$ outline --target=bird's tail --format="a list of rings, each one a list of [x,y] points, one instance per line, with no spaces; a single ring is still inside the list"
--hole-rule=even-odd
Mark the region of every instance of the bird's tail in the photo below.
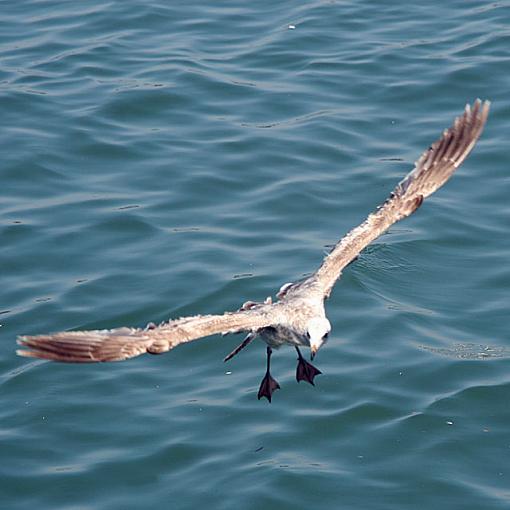
[[[233,351],[224,358],[224,362],[228,361],[236,355],[250,343],[251,343],[251,341],[255,339],[257,335],[258,334],[254,332],[250,332],[245,338],[241,344],[236,347]]]

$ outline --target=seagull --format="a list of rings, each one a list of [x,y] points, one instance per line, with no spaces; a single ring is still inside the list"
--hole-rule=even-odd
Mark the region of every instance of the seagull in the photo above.
[[[355,260],[363,249],[397,222],[414,213],[426,198],[442,186],[449,179],[470,153],[482,132],[489,113],[490,102],[477,99],[472,105],[467,104],[462,115],[456,118],[452,126],[444,131],[441,137],[426,150],[416,162],[414,168],[396,187],[383,204],[378,207],[358,226],[346,234],[333,248],[313,274],[296,283],[287,283],[281,287],[274,302],[270,296],[263,302],[247,301],[237,310],[218,315],[197,315],[170,320],[157,325],[151,322],[144,328],[123,327],[112,329],[62,332],[31,336],[19,336],[16,342],[25,348],[17,351],[20,356],[75,363],[107,362],[125,360],[145,353],[156,354],[164,353],[184,343],[217,334],[247,333],[243,342],[226,357],[226,362],[236,355],[258,336],[267,344],[267,366],[258,393],[258,399],[265,397],[270,403],[273,393],[281,387],[269,372],[272,350],[288,344],[298,352],[296,379],[314,385],[314,378],[322,372],[305,359],[299,347],[309,347],[312,360],[327,340],[332,327],[326,316],[325,302],[344,269]]]

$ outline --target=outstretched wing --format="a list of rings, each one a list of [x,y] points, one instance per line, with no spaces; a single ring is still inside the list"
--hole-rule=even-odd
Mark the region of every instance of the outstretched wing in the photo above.
[[[400,182],[387,200],[360,225],[343,237],[324,260],[317,272],[309,278],[316,282],[326,297],[330,295],[331,290],[342,271],[364,248],[388,229],[391,225],[413,213],[421,204],[423,200],[443,185],[466,158],[474,146],[482,131],[487,119],[490,105],[489,101],[481,102],[478,98],[472,106],[466,105],[464,114],[456,119],[453,125],[442,133],[442,137],[424,152],[415,164],[414,169]]]
[[[219,333],[231,333],[245,331],[255,332],[262,327],[271,325],[273,316],[272,305],[259,305],[253,308],[236,312],[228,312],[222,315],[209,315],[180,318],[157,326],[151,325],[144,329],[122,327],[117,329],[63,332],[47,335],[19,336],[17,342],[29,350],[17,350],[18,355],[59,361],[83,363],[125,360],[145,353],[158,354],[168,351],[181,344]]]

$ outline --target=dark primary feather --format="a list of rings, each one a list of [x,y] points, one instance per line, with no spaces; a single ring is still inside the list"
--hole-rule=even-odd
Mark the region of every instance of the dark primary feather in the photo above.
[[[466,105],[464,114],[456,119],[453,125],[442,133],[442,137],[426,150],[417,161],[413,170],[400,182],[387,200],[360,225],[343,237],[324,260],[320,268],[308,279],[317,283],[326,297],[330,294],[332,288],[344,269],[364,248],[396,222],[412,214],[421,204],[423,200],[443,185],[463,162],[474,146],[482,131],[487,119],[490,105],[489,101],[481,102],[478,98],[472,106]]]

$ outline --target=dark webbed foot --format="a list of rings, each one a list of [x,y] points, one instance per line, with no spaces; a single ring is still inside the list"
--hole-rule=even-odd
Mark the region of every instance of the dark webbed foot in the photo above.
[[[322,372],[307,361],[303,357],[298,347],[296,348],[298,355],[298,363],[296,371],[296,379],[298,383],[303,380],[313,385],[315,376],[320,375]]]
[[[275,390],[280,389],[280,385],[278,383],[270,374],[271,373],[266,373],[261,383],[258,393],[258,397],[259,401],[263,396],[267,398],[269,402],[271,402],[272,394]]]
[[[259,400],[263,397],[267,398],[269,402],[271,402],[272,394],[275,390],[279,389],[280,387],[277,381],[271,376],[270,371],[270,361],[272,350],[268,345],[267,350],[267,366],[266,373],[263,379],[259,388],[258,395]]]

